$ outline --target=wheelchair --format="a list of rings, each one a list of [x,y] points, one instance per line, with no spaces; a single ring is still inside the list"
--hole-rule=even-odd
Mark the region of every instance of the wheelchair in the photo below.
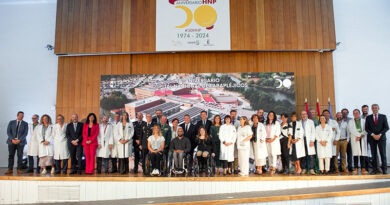
[[[185,177],[187,177],[189,173],[188,171],[189,161],[190,157],[192,157],[191,154],[187,154],[187,152],[183,158],[183,167],[180,169],[179,170],[175,169],[175,164],[173,158],[173,153],[171,152],[169,152],[168,156],[168,170],[169,170],[167,174],[168,177],[180,175],[183,175],[183,173]]]
[[[159,172],[160,172],[158,176],[162,176],[161,175],[165,176],[168,170],[166,165],[167,163],[167,158],[165,154],[162,154],[162,159],[161,157],[159,168]],[[150,173],[154,170],[150,170],[152,169],[152,163],[150,157],[150,153],[148,153],[145,158],[145,175],[148,176],[155,176]]]
[[[211,177],[215,175],[215,167],[216,167],[214,158],[210,152],[209,154],[206,161],[206,169],[205,173],[206,173],[208,177]],[[197,152],[198,147],[197,146],[194,150],[193,156],[193,176],[195,177],[199,177],[200,173],[200,163],[196,154]]]

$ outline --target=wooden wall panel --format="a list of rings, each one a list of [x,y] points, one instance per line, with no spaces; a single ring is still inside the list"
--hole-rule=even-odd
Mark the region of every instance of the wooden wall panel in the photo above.
[[[156,0],[58,0],[57,7],[57,13],[55,53],[59,54],[80,53],[104,53],[137,52],[155,52]],[[335,49],[335,39],[333,5],[333,0],[230,0],[231,44],[231,50],[236,51],[261,50],[303,50],[326,49]]]
[[[327,108],[327,101],[329,96],[334,110],[334,87],[332,57],[332,53],[328,52],[321,53],[317,52],[210,52],[208,53],[172,53],[121,55],[85,56],[77,57],[59,57],[57,96],[57,114],[63,114],[68,120],[72,113],[78,113],[83,119],[90,111],[99,114],[100,75],[113,74],[132,74],[155,73],[232,72],[295,72],[296,81],[296,107],[297,111],[304,110],[304,99],[308,97],[308,102],[309,106],[315,108],[316,98],[320,99],[321,110]]]

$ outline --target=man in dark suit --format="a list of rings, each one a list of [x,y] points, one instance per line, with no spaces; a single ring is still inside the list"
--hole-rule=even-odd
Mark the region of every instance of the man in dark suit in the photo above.
[[[145,160],[146,156],[148,153],[148,141],[147,141],[149,136],[153,135],[153,129],[152,129],[155,124],[153,123],[151,114],[146,114],[146,122],[142,132],[143,132],[142,139],[140,139],[141,143],[142,159],[142,165],[143,173],[146,174],[145,171]]]
[[[379,104],[372,104],[372,110],[373,114],[367,116],[366,120],[365,127],[367,134],[367,139],[370,145],[372,158],[373,162],[373,169],[370,174],[375,174],[378,172],[377,159],[377,149],[379,149],[382,164],[381,168],[383,174],[387,174],[386,143],[386,133],[389,129],[386,115],[380,114],[378,113],[379,109]]]
[[[82,123],[78,122],[78,115],[76,114],[72,114],[71,121],[72,122],[67,125],[66,132],[66,136],[68,143],[68,149],[70,154],[71,162],[71,166],[72,170],[70,174],[76,174],[76,172],[81,175],[82,171],[82,161],[83,149],[82,145],[83,137],[82,135],[83,125]]]
[[[8,164],[8,169],[6,173],[7,174],[12,174],[13,172],[14,161],[15,153],[17,153],[17,170],[18,174],[22,174],[22,167],[23,151],[24,147],[27,142],[26,138],[28,131],[28,124],[24,121],[23,120],[24,114],[21,110],[17,114],[17,119],[15,120],[10,121],[7,128],[7,134],[8,136],[7,141],[9,153]]]
[[[184,123],[180,125],[183,128],[184,132],[184,137],[186,137],[190,140],[191,144],[190,156],[191,154],[191,157],[193,153],[196,146],[196,142],[195,141],[197,133],[196,132],[196,126],[191,123],[191,119],[189,115],[187,113],[184,117]],[[192,170],[193,159],[194,158],[190,157],[189,162],[189,172],[193,171]]]
[[[203,110],[203,112],[202,110],[200,114],[201,118],[202,119],[197,122],[195,128],[196,126],[196,132],[198,132],[201,127],[204,127],[208,135],[210,135],[210,130],[212,123],[211,121],[207,119],[208,115],[207,117],[207,112]]]
[[[163,114],[163,113],[161,109],[159,109],[155,111],[156,118],[155,119],[154,117],[152,122],[155,124],[161,125],[159,124],[161,124],[161,121],[160,120]]]
[[[142,161],[142,153],[141,155],[142,149],[142,141],[144,133],[144,130],[147,125],[148,124],[144,121],[143,120],[143,114],[141,113],[137,113],[137,121],[133,122],[134,132],[133,140],[134,152],[134,168],[133,173],[138,173],[138,165],[140,161],[141,159]]]

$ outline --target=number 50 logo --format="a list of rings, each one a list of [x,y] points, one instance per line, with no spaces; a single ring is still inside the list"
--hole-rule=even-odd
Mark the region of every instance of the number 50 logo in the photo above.
[[[175,8],[182,9],[186,14],[186,19],[184,23],[181,25],[175,27],[178,28],[185,28],[189,26],[192,22],[194,20],[198,25],[202,27],[206,27],[206,29],[212,29],[215,22],[216,22],[217,18],[217,14],[216,10],[212,7],[208,5],[202,5],[195,9],[194,14],[192,12],[188,7],[181,5],[177,5],[179,6],[175,6]]]

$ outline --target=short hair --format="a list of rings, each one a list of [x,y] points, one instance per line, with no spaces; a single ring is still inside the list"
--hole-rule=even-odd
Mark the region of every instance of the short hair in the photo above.
[[[374,105],[373,103],[371,107],[374,107],[375,106],[379,108],[379,105],[375,103]]]
[[[23,114],[24,116],[24,112],[23,111],[19,111],[17,114],[18,117],[19,114]]]
[[[186,117],[186,116],[190,118],[190,115],[189,114],[185,114],[184,117]]]
[[[51,117],[47,114],[45,114],[41,117],[40,124],[43,124],[43,120],[46,116],[48,119],[48,123],[49,125],[53,123],[52,122]]]
[[[120,113],[118,112],[116,112],[115,115],[119,115],[120,117]]]
[[[323,117],[325,118],[325,123],[329,122],[328,121],[328,120],[325,115],[321,114],[319,118],[319,122],[320,120],[320,118]]]
[[[235,112],[233,113],[237,113],[237,111],[233,109],[230,111],[230,113]]]
[[[230,115],[226,115],[224,118],[224,122],[226,125],[226,119],[230,119],[231,121],[231,119]]]
[[[341,112],[346,111],[349,113],[349,110],[347,108],[343,108],[341,111]]]
[[[292,112],[291,114],[291,118],[293,116],[295,116],[296,118],[297,114],[296,112]]]
[[[207,112],[204,110],[203,110],[199,113],[203,114],[201,113],[206,113],[207,116]]]
[[[362,108],[368,108],[368,104],[367,106],[366,104],[361,107]]]
[[[330,113],[331,112],[327,109],[325,109],[322,111],[322,115],[325,111],[326,112]]]
[[[358,109],[354,109],[353,112],[358,111],[360,115],[360,110]]]
[[[175,121],[179,122],[178,118],[173,118],[171,122],[173,123]]]
[[[38,114],[34,114],[33,116],[34,118],[34,116],[38,118],[36,119],[39,119],[39,115]]]
[[[162,112],[162,110],[161,109],[157,109],[155,112],[155,113],[159,111]]]
[[[283,113],[282,115],[281,113],[281,117],[289,118],[287,117],[289,117],[287,113]]]
[[[253,114],[251,117],[251,121],[255,120],[253,119],[256,118],[258,119],[260,117],[256,114]]]
[[[64,116],[62,114],[58,114],[57,117],[61,117],[64,121],[65,120]]]

